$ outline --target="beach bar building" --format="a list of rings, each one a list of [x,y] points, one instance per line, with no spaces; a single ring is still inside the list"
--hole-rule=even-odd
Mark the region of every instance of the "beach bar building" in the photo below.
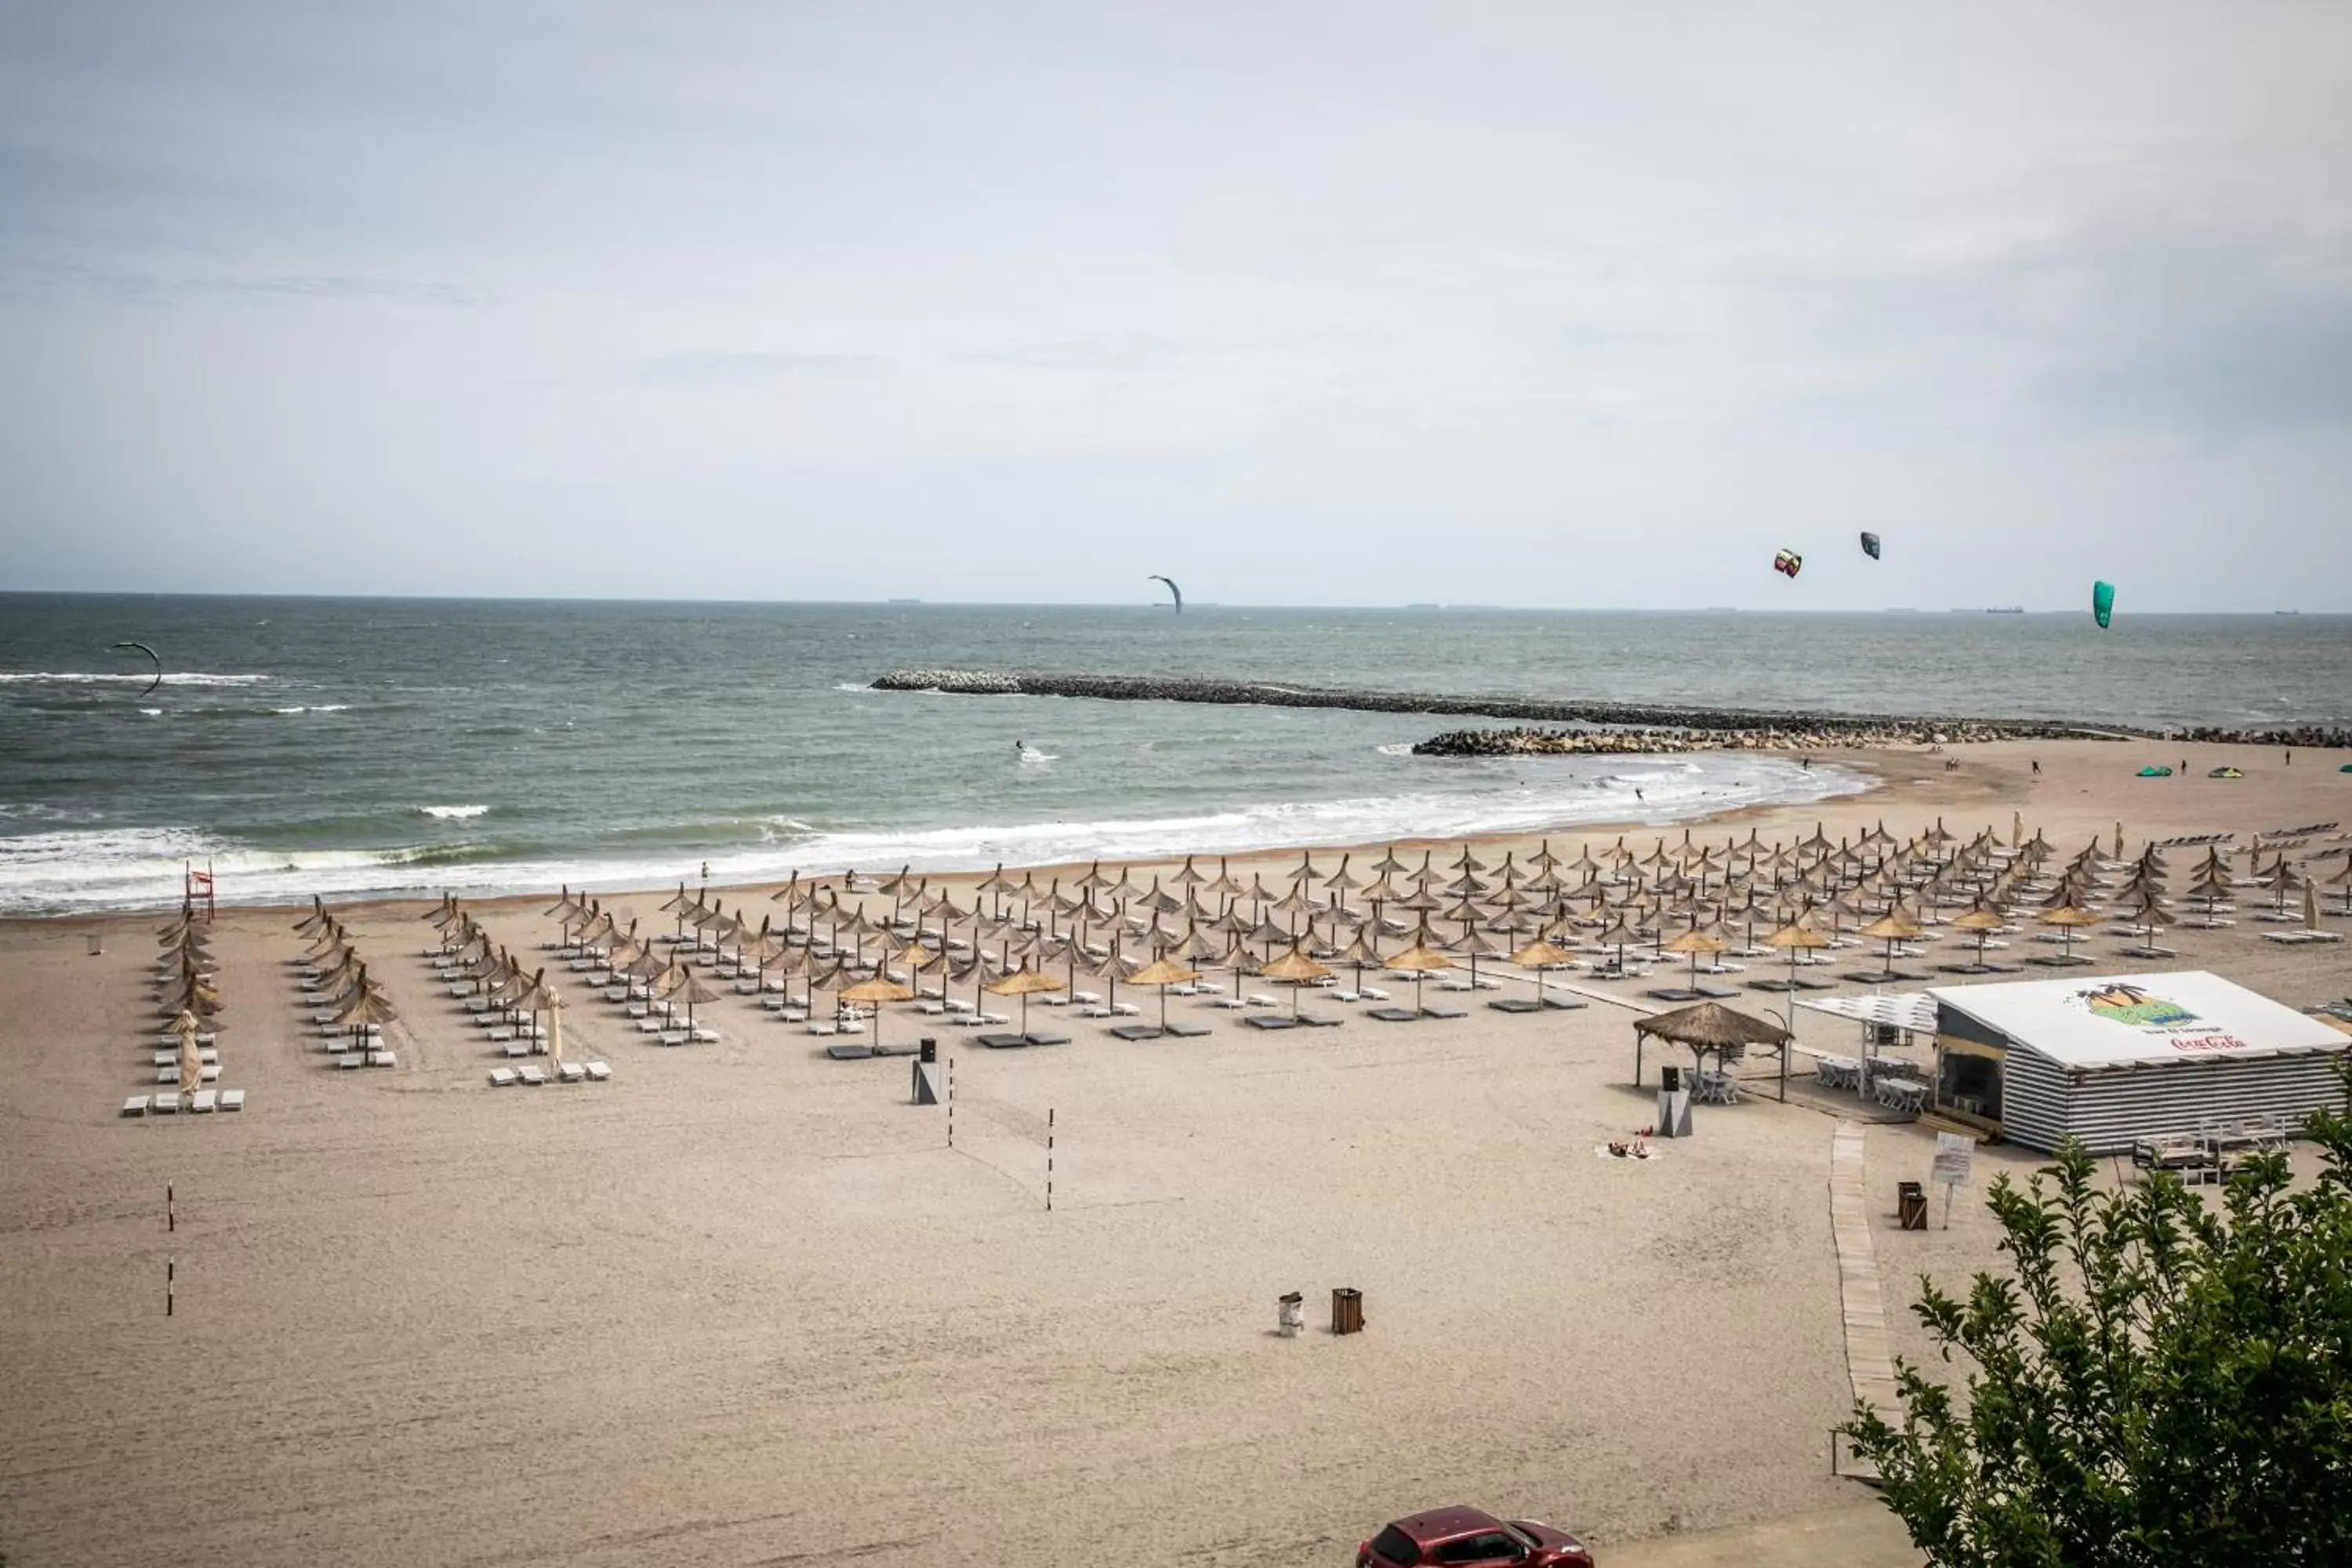
[[[2336,1069],[2352,1039],[2324,1018],[2308,1016],[2208,973],[2188,972],[1935,988],[1937,1059],[1934,1107],[1942,1116],[2038,1151],[2049,1152],[2071,1133],[2096,1153],[2128,1149],[2136,1141],[2267,1117],[2292,1125],[2320,1105],[2343,1105],[2347,1094]]]

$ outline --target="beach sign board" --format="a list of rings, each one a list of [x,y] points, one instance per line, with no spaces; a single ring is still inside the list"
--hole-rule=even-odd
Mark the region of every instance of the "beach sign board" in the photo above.
[[[1975,1142],[1971,1137],[1959,1133],[1938,1131],[1931,1169],[1931,1180],[1952,1186],[1967,1184],[1969,1179]]]

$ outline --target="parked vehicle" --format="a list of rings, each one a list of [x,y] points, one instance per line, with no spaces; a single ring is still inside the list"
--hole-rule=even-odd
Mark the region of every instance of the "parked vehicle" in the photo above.
[[[1451,1507],[1396,1520],[1358,1548],[1357,1568],[1420,1568],[1425,1564],[1452,1568],[1591,1568],[1592,1558],[1577,1538],[1552,1526],[1535,1521],[1502,1521],[1475,1508]]]

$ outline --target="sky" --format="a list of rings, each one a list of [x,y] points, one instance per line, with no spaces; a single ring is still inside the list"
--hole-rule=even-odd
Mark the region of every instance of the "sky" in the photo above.
[[[2078,605],[2106,576],[2134,610],[2352,609],[2352,5],[2267,3],[1648,4],[862,4],[0,0],[0,589],[1139,603],[1164,572],[1213,603],[1853,608]],[[1777,548],[1806,556],[1794,583],[1769,570]]]

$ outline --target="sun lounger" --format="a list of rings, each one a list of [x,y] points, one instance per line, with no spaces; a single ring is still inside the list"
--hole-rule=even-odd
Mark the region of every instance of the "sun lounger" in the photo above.
[[[1362,999],[1384,1003],[1391,1000],[1391,994],[1386,990],[1370,986],[1360,987],[1359,994]]]
[[[1124,1041],[1136,1042],[1152,1040],[1161,1037],[1163,1032],[1158,1026],[1144,1024],[1132,1024],[1114,1026],[1106,1032]]]
[[[558,1082],[569,1084],[585,1081],[585,1069],[583,1064],[571,1062],[555,1063]]]
[[[211,1089],[200,1089],[191,1096],[191,1113],[212,1114],[217,1109],[218,1092]]]
[[[146,1113],[150,1101],[150,1097],[143,1095],[131,1097],[125,1101],[121,1114],[127,1116],[142,1116]]]
[[[1286,1030],[1295,1026],[1295,1021],[1289,1014],[1262,1013],[1249,1016],[1243,1020],[1246,1025],[1264,1030]]]
[[[1079,990],[1071,992],[1070,996],[1074,1003],[1089,1005],[1097,1005],[1101,1000],[1099,994],[1087,990]]]
[[[542,1087],[549,1081],[543,1069],[535,1065],[527,1065],[516,1070],[517,1080],[525,1087]]]
[[[1543,1004],[1532,998],[1504,997],[1490,1000],[1486,1004],[1491,1010],[1516,1015],[1536,1014],[1543,1011]]]
[[[590,1082],[608,1082],[613,1075],[608,1064],[599,1060],[583,1064],[583,1070]]]
[[[656,1035],[656,1043],[665,1047],[681,1047],[689,1043],[690,1036],[686,1030],[663,1030]]]
[[[1706,1000],[1697,989],[1680,986],[1654,987],[1643,992],[1644,995],[1655,1000],[1677,1004],[1689,1004]]]
[[[1467,1016],[1466,1012],[1461,1009],[1440,1005],[1426,1005],[1422,1010],[1423,1017],[1439,1020],[1458,1020]]]
[[[357,1070],[365,1065],[365,1054],[361,1052],[347,1052],[337,1057],[335,1064],[340,1070]]]
[[[853,1060],[871,1058],[875,1054],[871,1047],[862,1042],[835,1044],[825,1047],[825,1054],[834,1060]]]
[[[975,1036],[976,1042],[983,1047],[998,1050],[1027,1047],[1031,1042],[1028,1037],[1021,1034],[999,1032],[991,1032]]]
[[[838,1026],[831,1020],[818,1019],[807,1022],[807,1032],[814,1036],[830,1036],[838,1033]]]
[[[877,1044],[872,1047],[873,1055],[877,1058],[910,1057],[918,1054],[920,1048],[919,1044],[909,1041],[907,1042],[890,1042]]]
[[[161,1115],[176,1114],[180,1108],[180,1100],[177,1092],[155,1094],[151,1100],[151,1113]]]
[[[1080,1016],[1091,1019],[1106,1019],[1115,1016],[1111,1008],[1097,1004],[1085,1005],[1078,1009]]]
[[[779,1021],[787,1025],[801,1025],[808,1022],[808,1014],[804,1009],[793,1008],[787,1008],[779,1014]]]
[[[1383,1005],[1368,1009],[1366,1016],[1385,1022],[1400,1023],[1419,1021],[1422,1014],[1411,1008]]]
[[[225,1113],[241,1111],[244,1106],[246,1091],[240,1089],[224,1089],[219,1091],[219,1110]]]
[[[1223,1010],[1244,1010],[1251,1005],[1246,999],[1237,996],[1227,997],[1222,995],[1213,1000],[1210,1005],[1216,1008]]]
[[[1168,1037],[1181,1038],[1195,1038],[1206,1037],[1213,1031],[1207,1026],[1177,1019],[1172,1019],[1161,1026],[1161,1032]]]
[[[1117,1002],[1110,1005],[1110,1011],[1115,1016],[1140,1016],[1141,1009],[1138,1005],[1125,1002]]]

